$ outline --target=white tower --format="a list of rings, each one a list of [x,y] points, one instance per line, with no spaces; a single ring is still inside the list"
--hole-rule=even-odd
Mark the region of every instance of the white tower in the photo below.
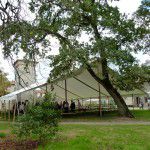
[[[30,85],[35,83],[36,81],[36,73],[35,69],[36,63],[32,61],[30,61],[26,64],[24,60],[18,60],[14,63],[15,71],[15,76],[16,86],[16,90],[22,89],[22,88],[30,86]]]
[[[18,60],[14,63],[15,71],[15,76],[16,90],[18,90],[29,86],[35,83],[36,83],[36,74],[35,67],[37,63],[36,63],[32,61],[28,61],[27,63],[23,60]],[[22,101],[34,99],[35,95],[33,90],[31,90],[26,92],[25,92],[17,95],[17,97],[18,101]]]

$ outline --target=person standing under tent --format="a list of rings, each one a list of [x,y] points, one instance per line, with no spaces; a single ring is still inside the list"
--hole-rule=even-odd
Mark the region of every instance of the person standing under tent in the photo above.
[[[75,112],[75,103],[72,99],[71,101],[71,105],[70,106],[71,112]]]
[[[62,109],[63,111],[63,104],[61,100],[59,106],[61,111]]]
[[[55,103],[55,108],[56,110],[60,110],[60,106],[58,102],[56,100]]]
[[[143,109],[144,105],[145,104],[141,101],[140,100],[139,107],[141,109]]]
[[[22,102],[19,107],[19,112],[22,114],[24,114],[25,110],[25,104],[26,103]]]
[[[69,112],[69,103],[66,101],[64,101],[63,104],[64,112],[67,113]]]
[[[141,102],[141,109],[145,108],[144,107],[144,104],[142,100]]]

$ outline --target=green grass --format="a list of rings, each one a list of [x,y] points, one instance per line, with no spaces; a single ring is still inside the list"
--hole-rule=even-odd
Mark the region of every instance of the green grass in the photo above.
[[[0,133],[0,138],[5,138],[6,136],[6,134],[4,133]]]
[[[59,135],[55,140],[47,144],[44,148],[44,150],[149,150],[150,148],[150,141],[149,143],[150,135],[150,126],[142,125],[116,125],[108,126],[88,125],[62,125],[61,128]],[[39,150],[43,150],[43,147],[39,147]]]
[[[0,131],[3,130],[7,130],[10,126],[10,124],[6,122],[0,122]]]
[[[112,125],[108,126],[88,125],[62,125],[60,129],[61,129],[61,132],[57,135],[59,135],[56,139],[48,144],[44,147],[44,150],[98,150],[148,150],[150,149],[150,145],[149,141],[150,137],[150,126],[144,125],[138,125],[134,124],[136,125]],[[116,112],[114,112],[110,114],[108,113],[104,114],[103,118],[100,119],[96,114],[87,114],[76,116],[63,118],[63,121],[100,121],[117,121],[118,116]],[[140,120],[146,121],[150,121],[150,111],[148,110],[132,110],[133,115],[134,113],[135,119],[131,119],[136,121]],[[39,147],[39,150],[43,150],[43,147]]]
[[[67,125],[62,125],[61,124],[60,129],[58,134],[54,140],[48,142],[44,147],[40,146],[39,145],[39,150],[150,150],[150,141],[149,143],[150,135],[150,126],[148,125],[135,125],[137,124],[131,125],[73,125],[69,124]],[[78,116],[66,117],[62,120],[65,121],[91,121],[89,122],[96,121],[117,121],[117,117],[116,112],[112,112],[114,113],[108,113],[104,114],[103,118],[101,119],[95,114],[82,114]],[[132,112],[135,116],[135,121],[139,120],[150,121],[150,111],[146,110],[132,110]],[[0,122],[0,134],[2,130],[9,130],[9,123],[4,122]]]
[[[150,121],[150,110],[134,110],[132,111],[131,111],[136,118],[136,120],[141,120]]]

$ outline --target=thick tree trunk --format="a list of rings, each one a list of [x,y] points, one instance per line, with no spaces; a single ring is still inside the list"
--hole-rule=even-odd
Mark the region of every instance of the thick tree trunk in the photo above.
[[[101,45],[100,49],[99,50],[100,57],[101,61],[102,69],[102,73],[103,79],[99,78],[95,73],[91,67],[88,63],[88,61],[86,64],[88,72],[91,74],[94,79],[102,85],[104,86],[104,87],[112,97],[114,100],[118,108],[118,110],[120,114],[121,115],[126,117],[130,117],[132,118],[134,117],[129,110],[124,100],[117,90],[115,89],[109,79],[108,67],[106,54],[105,50],[105,46]],[[94,31],[95,37],[95,39],[97,39],[101,40],[101,36],[98,30],[97,23],[96,25],[93,21],[89,20],[92,27]]]
[[[113,86],[109,80],[105,79],[103,82],[102,86],[103,84],[103,86],[112,97],[114,100],[114,101],[116,104],[118,108],[118,111],[121,116],[133,118],[134,117],[130,111],[129,110],[124,100],[120,94]]]
[[[124,100],[117,90],[115,89],[110,81],[108,76],[106,76],[106,78],[102,80],[98,77],[89,65],[87,65],[87,69],[88,71],[94,79],[102,85],[112,97],[118,108],[118,111],[121,116],[127,117],[134,118],[134,117],[130,111],[129,110]]]

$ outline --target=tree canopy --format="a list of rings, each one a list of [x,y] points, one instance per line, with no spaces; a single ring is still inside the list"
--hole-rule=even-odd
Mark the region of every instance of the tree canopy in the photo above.
[[[51,50],[52,41],[49,39],[54,38],[59,41],[59,55],[47,57],[53,62],[50,65],[53,69],[50,74],[50,79],[56,78],[59,76],[65,76],[69,74],[73,74],[74,70],[84,66],[94,78],[96,80],[106,88],[111,96],[115,99],[119,96],[116,89],[127,90],[132,90],[136,88],[141,88],[144,82],[150,82],[150,68],[147,66],[141,66],[133,54],[138,52],[149,53],[149,27],[148,29],[149,21],[149,11],[150,2],[146,0],[142,1],[141,5],[137,11],[133,16],[127,16],[126,14],[122,14],[117,7],[113,7],[109,1],[105,0],[54,0],[32,0],[29,4],[29,9],[35,17],[35,19],[31,21],[21,18],[18,12],[16,13],[12,11],[11,17],[8,17],[8,21],[3,22],[0,38],[0,40],[3,45],[4,53],[6,57],[9,56],[12,51],[16,53],[21,49],[27,53],[26,58],[35,58],[36,55],[43,56],[44,53]],[[102,75],[100,76],[96,74],[92,68],[91,62],[100,60],[102,67]],[[115,89],[110,92],[109,89]],[[112,94],[116,92],[116,96]],[[5,11],[3,11],[4,15]]]

